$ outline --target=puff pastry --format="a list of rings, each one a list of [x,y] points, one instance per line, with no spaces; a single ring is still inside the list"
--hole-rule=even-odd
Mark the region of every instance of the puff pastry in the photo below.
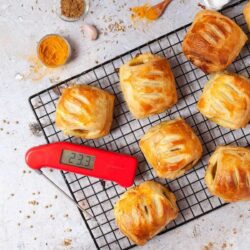
[[[129,109],[135,118],[139,119],[147,117],[154,114],[158,114],[173,106],[177,101],[177,95],[174,77],[168,62],[165,58],[148,53],[144,53],[134,58],[120,67],[120,80],[121,88]]]
[[[243,10],[243,14],[247,24],[249,31],[250,29],[250,3],[248,0],[248,2],[245,6]]]
[[[166,225],[177,217],[178,213],[178,208],[177,208],[175,195],[171,192],[165,187],[160,184],[153,181],[146,181],[138,186],[130,189],[122,195],[119,201],[115,204],[114,211],[116,222],[121,232],[125,234],[128,238],[138,245],[143,245],[150,239],[162,230]]]
[[[149,129],[139,142],[140,147],[144,155],[148,162],[154,169],[159,177],[173,179],[182,175],[196,164],[202,155],[202,147],[201,143],[199,139],[188,124],[184,120],[180,119],[175,119],[177,120],[165,121]]]
[[[226,16],[224,16],[218,12],[209,10],[204,10],[199,12],[196,16],[194,21],[192,25],[188,31],[185,37],[182,45],[183,51],[186,56],[191,62],[202,70],[206,73],[218,72],[227,68],[233,61],[238,55],[247,40],[247,36],[245,34],[237,24]]]
[[[209,119],[222,126],[227,128],[234,129],[238,129],[246,126],[250,120],[250,79],[233,73],[224,72],[215,74],[208,82],[205,87],[202,95],[197,105],[198,110],[205,116]]]
[[[250,149],[241,147],[231,146],[219,146],[210,158],[208,166],[205,177],[205,181],[208,188],[211,193],[221,198],[227,202],[242,201],[250,201]]]
[[[105,91],[95,87],[87,85],[74,85],[63,90],[62,96],[61,96],[57,105],[56,114],[56,126],[60,129],[67,135],[75,136],[87,139],[93,139],[101,137],[107,135],[109,132],[111,127],[113,115],[114,99],[113,95]]]

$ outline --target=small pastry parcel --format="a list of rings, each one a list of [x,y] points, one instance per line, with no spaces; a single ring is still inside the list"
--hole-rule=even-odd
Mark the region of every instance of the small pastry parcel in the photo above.
[[[130,189],[121,196],[119,200],[114,207],[114,211],[116,222],[120,230],[124,234],[137,245],[143,245],[152,238],[158,233],[169,223],[177,217],[178,213],[178,208],[177,208],[175,195],[171,192],[165,187],[158,183],[153,181],[146,181],[138,186]]]
[[[218,124],[226,128],[235,129],[243,128],[249,123],[250,119],[250,79],[243,76],[232,73],[224,72],[220,72],[212,76],[212,77],[205,86],[203,93],[200,98],[197,105],[198,110],[205,116],[209,119]]]
[[[154,169],[159,177],[173,179],[182,175],[196,164],[202,155],[202,147],[201,143],[199,139],[192,129],[184,120],[179,118],[174,120],[165,121],[149,129],[139,142],[140,147],[145,157],[148,162]]]
[[[130,111],[134,117],[138,119],[147,117],[151,115],[161,113],[174,105],[177,101],[177,96],[175,80],[167,59],[163,57],[149,53],[145,53],[138,56],[121,66],[119,71],[121,88]]]
[[[244,201],[250,201],[250,149],[248,148],[232,146],[219,146],[210,158],[207,170],[206,169],[205,180],[206,184],[209,190],[212,194],[221,198],[227,202]]]
[[[91,86],[87,85],[74,85],[63,90],[62,96],[60,98],[57,105],[56,112],[56,126],[60,129],[67,135],[79,137],[86,139],[93,139],[105,136],[109,133],[111,127],[113,116],[114,100],[114,96],[107,92],[96,87]]]
[[[185,37],[182,45],[183,51],[186,56],[191,62],[202,70],[206,73],[218,72],[227,68],[233,61],[238,55],[240,51],[248,39],[246,35],[238,25],[233,21],[227,17],[223,15],[218,12],[209,10],[201,10],[196,16],[194,21],[192,25],[188,31]]]
[[[247,24],[249,31],[250,29],[250,1],[248,1],[248,2],[245,6],[243,10],[243,14]]]

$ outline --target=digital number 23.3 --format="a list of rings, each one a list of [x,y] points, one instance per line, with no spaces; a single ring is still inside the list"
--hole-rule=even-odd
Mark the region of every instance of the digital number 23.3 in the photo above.
[[[81,154],[71,153],[71,157],[69,159],[69,163],[74,164],[81,166],[84,159],[84,164],[82,164],[88,166],[90,161],[90,157],[88,156],[85,157]]]

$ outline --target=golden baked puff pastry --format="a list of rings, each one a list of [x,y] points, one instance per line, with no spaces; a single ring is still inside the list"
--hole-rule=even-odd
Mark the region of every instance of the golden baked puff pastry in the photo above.
[[[199,139],[188,124],[184,120],[179,118],[175,120],[165,121],[149,129],[139,142],[140,147],[144,155],[148,162],[155,170],[157,175],[164,178],[173,179],[182,175],[196,164],[202,155],[202,147],[201,143]]]
[[[95,87],[87,85],[74,85],[63,90],[62,96],[61,96],[57,105],[56,114],[56,126],[64,132],[64,134],[83,138],[88,139],[93,139],[105,136],[109,133],[111,126],[113,117],[114,97],[113,95],[105,91]]]
[[[243,14],[247,24],[249,31],[250,29],[250,1],[248,1],[248,2],[245,6],[243,10]]]
[[[218,12],[209,10],[201,10],[196,16],[194,21],[192,25],[188,31],[185,37],[182,45],[183,51],[186,56],[191,62],[202,70],[206,73],[218,72],[227,68],[233,61],[237,57],[247,40],[247,36],[236,23],[227,17],[223,15]]]
[[[203,93],[197,105],[198,110],[205,116],[209,119],[218,124],[224,127],[232,129],[238,129],[246,126],[250,120],[250,79],[233,73],[224,72],[222,73],[216,73],[208,82],[205,86]]]
[[[121,88],[129,109],[135,118],[139,119],[147,117],[154,114],[158,114],[173,106],[177,101],[177,95],[174,77],[168,62],[166,58],[148,53],[146,53],[138,56],[121,66],[119,71]]]
[[[212,194],[221,198],[227,202],[242,201],[250,201],[250,149],[241,147],[231,146],[219,146],[216,150],[211,157],[209,161],[208,167],[206,171],[205,180],[207,186],[209,190]]]
[[[138,186],[130,189],[121,196],[120,200],[116,203],[114,207],[114,211],[116,222],[120,230],[124,234],[137,245],[143,245],[149,240],[162,230],[165,226],[177,217],[178,213],[178,208],[177,208],[175,195],[171,192],[165,187],[160,184],[153,181],[146,181]]]

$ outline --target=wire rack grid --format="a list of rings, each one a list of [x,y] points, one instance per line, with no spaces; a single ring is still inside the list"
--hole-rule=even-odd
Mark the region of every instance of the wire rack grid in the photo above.
[[[196,103],[208,78],[203,72],[193,66],[182,53],[181,44],[189,25],[181,28],[100,65],[34,95],[29,98],[32,109],[42,129],[44,135],[48,143],[60,141],[67,141],[118,152],[125,153],[135,156],[139,163],[138,169],[134,184],[137,185],[144,181],[153,179],[167,186],[175,193],[180,212],[178,218],[166,227],[161,233],[166,232],[225,205],[221,200],[210,195],[204,183],[205,167],[211,154],[215,149],[217,145],[233,144],[248,147],[250,139],[250,127],[233,131],[222,128],[203,117],[196,109]],[[167,57],[168,58],[176,79],[179,101],[174,107],[164,113],[140,120],[135,120],[129,112],[120,89],[117,69],[124,63],[139,53],[149,52]],[[147,163],[143,155],[139,149],[138,142],[148,128],[165,120],[173,119],[177,117],[183,117],[192,127],[201,140],[204,150],[202,160],[192,169],[183,176],[171,181],[158,178],[152,169]],[[64,136],[62,132],[55,127],[55,116],[56,104],[63,88],[76,83],[83,83],[96,86],[113,93],[116,97],[113,126],[110,134],[103,138],[95,140],[85,140],[73,137]],[[113,205],[126,190],[112,182],[104,182],[98,179],[66,172],[62,172],[65,181],[74,199],[101,222],[101,226],[81,213],[97,249],[128,249],[134,247],[133,243],[120,232],[115,223],[113,211]],[[248,43],[238,57],[230,67],[230,70],[250,77],[250,49]],[[236,21],[247,34],[247,26],[241,13],[242,6],[246,1],[241,2],[225,9],[222,12]]]

